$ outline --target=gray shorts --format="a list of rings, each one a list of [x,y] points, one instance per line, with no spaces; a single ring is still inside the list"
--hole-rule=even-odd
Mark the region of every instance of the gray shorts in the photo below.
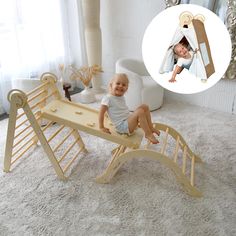
[[[121,134],[130,134],[128,125],[128,121],[126,120],[123,121],[118,125],[115,127],[117,132]]]

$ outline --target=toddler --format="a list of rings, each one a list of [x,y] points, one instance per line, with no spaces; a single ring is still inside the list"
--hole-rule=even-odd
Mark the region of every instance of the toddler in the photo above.
[[[106,112],[107,112],[117,132],[121,134],[131,134],[137,127],[140,123],[140,127],[144,130],[145,136],[151,143],[156,144],[160,142],[155,138],[154,133],[160,136],[160,131],[155,129],[152,124],[150,111],[148,106],[144,104],[138,107],[134,112],[130,114],[127,106],[125,100],[124,95],[128,88],[129,81],[126,74],[115,74],[115,75],[109,84],[109,93],[103,97],[99,113],[99,129],[105,132],[110,133],[109,129],[104,126],[104,116]]]
[[[188,48],[183,45],[184,44],[179,43],[175,45],[173,49],[174,53],[177,57],[177,64],[174,70],[171,79],[170,78],[169,82],[176,82],[176,78],[175,80],[177,74],[181,73],[181,72],[184,68],[189,69],[192,63],[194,53],[192,50],[188,50]]]

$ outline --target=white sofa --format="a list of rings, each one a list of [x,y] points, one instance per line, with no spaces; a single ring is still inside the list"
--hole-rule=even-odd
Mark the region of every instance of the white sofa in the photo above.
[[[134,111],[139,105],[143,104],[147,104],[151,111],[160,108],[163,103],[163,99],[164,89],[157,83],[152,79],[147,70],[143,62],[135,59],[125,58],[120,58],[116,63],[116,73],[124,73],[128,76],[129,80],[129,88],[125,95],[127,105],[130,111]]]

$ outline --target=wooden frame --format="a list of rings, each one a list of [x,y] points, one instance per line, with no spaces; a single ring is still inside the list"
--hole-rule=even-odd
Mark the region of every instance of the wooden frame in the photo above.
[[[139,127],[133,136],[127,136],[118,134],[107,117],[105,117],[105,124],[111,132],[110,134],[100,131],[98,124],[98,111],[81,104],[74,103],[62,99],[55,84],[56,83],[55,76],[49,73],[45,73],[41,78],[42,84],[27,95],[23,92],[19,90],[12,90],[9,94],[8,98],[11,104],[4,163],[4,171],[9,172],[12,165],[19,159],[32,147],[36,145],[39,140],[50,161],[56,173],[61,180],[67,178],[66,173],[79,154],[83,151],[86,151],[84,143],[78,131],[79,130],[95,136],[97,136],[117,144],[119,146],[112,151],[112,159],[103,174],[96,179],[98,183],[108,183],[124,163],[131,159],[140,157],[149,158],[156,160],[170,168],[175,174],[178,181],[182,183],[186,192],[193,196],[199,197],[203,194],[195,187],[194,178],[195,180],[195,162],[201,162],[200,158],[192,152],[183,138],[176,130],[164,124],[154,123],[154,127],[159,130],[164,138],[160,145],[161,151],[159,152],[147,148],[152,144],[148,143],[145,148],[140,147],[143,137],[143,132]],[[175,149],[171,158],[165,154],[168,147],[168,143],[169,137],[176,141]],[[70,130],[57,145],[51,147],[50,142],[61,134],[64,129],[69,127]],[[56,154],[57,150],[64,145],[67,139],[74,136],[74,141],[70,143],[63,154],[58,158]],[[52,126],[55,122],[61,126],[51,135],[47,139],[44,132]],[[36,104],[40,107],[33,113],[32,108],[36,105],[30,106],[28,101],[32,102],[35,98],[40,99]],[[70,152],[77,143],[79,148],[74,156],[68,161]],[[48,122],[46,126],[41,127],[40,121],[45,118]],[[181,149],[183,153],[182,157],[178,157]],[[18,109],[24,110],[17,116]],[[13,150],[20,145],[19,151]],[[32,129],[27,133],[25,133],[30,127]],[[186,165],[189,160],[191,165]],[[187,166],[191,169],[187,172]],[[43,98],[39,98],[42,94]],[[178,163],[182,160],[181,164]],[[26,125],[26,127],[21,126]]]

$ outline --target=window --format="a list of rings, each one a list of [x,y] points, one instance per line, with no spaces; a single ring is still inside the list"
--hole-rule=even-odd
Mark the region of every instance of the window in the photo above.
[[[205,43],[200,43],[200,49],[204,64],[206,66],[210,63],[207,50],[206,45]]]
[[[60,1],[56,0],[6,0],[0,0],[0,68],[3,69],[5,74],[15,74],[23,76],[32,77],[38,75],[39,72],[47,70],[55,65],[55,62],[64,62],[66,56],[65,43],[65,38],[63,33],[62,20],[62,14]]]

